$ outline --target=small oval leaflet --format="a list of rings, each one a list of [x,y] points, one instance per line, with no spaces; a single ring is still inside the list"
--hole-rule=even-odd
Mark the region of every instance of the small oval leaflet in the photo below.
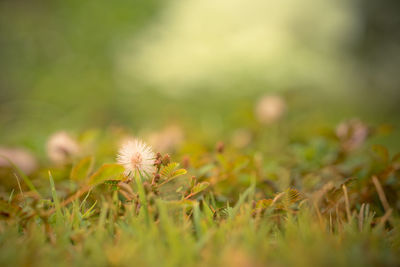
[[[89,175],[92,170],[94,159],[91,155],[80,160],[72,169],[70,175],[70,179],[76,181],[82,181],[86,179]]]
[[[124,180],[125,176],[123,175],[124,169],[124,167],[118,164],[104,164],[90,177],[89,181],[89,185],[96,185],[100,183],[104,182],[108,180]]]

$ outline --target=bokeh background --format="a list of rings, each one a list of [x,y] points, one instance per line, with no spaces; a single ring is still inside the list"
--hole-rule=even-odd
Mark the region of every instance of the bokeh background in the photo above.
[[[380,1],[366,0],[288,0],[278,1],[210,0],[164,1],[157,0],[119,1],[92,0],[84,1],[69,1],[53,0],[29,1],[2,0],[0,4],[0,135],[1,145],[26,147],[38,154],[43,154],[46,140],[55,131],[66,130],[78,133],[91,128],[106,129],[123,126],[136,133],[146,129],[159,129],[172,123],[181,125],[187,132],[203,136],[208,140],[220,140],[234,129],[254,127],[254,105],[262,95],[280,95],[287,103],[286,121],[295,125],[304,134],[312,134],[350,118],[359,118],[371,125],[385,125],[392,130],[390,134],[371,141],[384,144],[392,151],[399,150],[400,102],[400,30],[399,2],[395,0]]]

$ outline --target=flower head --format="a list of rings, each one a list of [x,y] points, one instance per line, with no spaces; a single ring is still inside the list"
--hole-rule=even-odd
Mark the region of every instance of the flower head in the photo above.
[[[126,142],[120,149],[117,158],[117,162],[125,167],[125,175],[132,175],[138,172],[145,175],[148,174],[152,174],[155,170],[154,163],[155,155],[151,147],[146,144],[140,140],[136,139]]]
[[[63,131],[59,131],[61,132],[57,132],[50,137],[47,143],[47,153],[50,160],[56,164],[62,165],[71,161],[73,157],[79,154],[80,149],[79,145],[76,140],[67,133]]]
[[[368,126],[358,119],[351,119],[351,120],[343,122],[338,125],[336,129],[336,134],[341,142],[343,148],[348,151],[354,150],[360,147],[364,143],[368,136],[370,131],[369,132]]]
[[[261,123],[265,124],[269,124],[279,120],[284,114],[286,109],[286,104],[283,98],[279,96],[275,95],[266,95],[261,98],[257,103],[255,109],[255,113],[257,120]]]
[[[169,151],[173,150],[180,146],[181,144],[184,140],[184,133],[182,129],[177,125],[171,125],[158,132],[151,133],[148,138],[148,141],[152,146],[154,148],[158,151],[163,153]]]
[[[241,149],[247,147],[251,142],[253,138],[253,137],[252,133],[248,130],[244,128],[242,128],[234,131],[232,136],[231,139],[232,144],[237,148]]]
[[[32,173],[37,169],[38,165],[36,160],[34,156],[28,151],[22,148],[6,148],[0,147],[0,168],[7,167],[11,167],[11,166],[10,162],[15,165],[20,169],[26,174],[28,174],[28,175]]]

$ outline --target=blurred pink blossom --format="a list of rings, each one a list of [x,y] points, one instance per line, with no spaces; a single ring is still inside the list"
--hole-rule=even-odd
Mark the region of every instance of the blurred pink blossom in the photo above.
[[[80,149],[79,145],[76,140],[72,138],[69,134],[63,131],[61,131],[52,135],[49,139],[47,143],[47,154],[50,160],[54,163],[60,165],[70,162],[72,158],[79,154]]]
[[[155,151],[163,153],[166,152],[170,152],[170,151],[175,149],[182,143],[184,139],[184,135],[183,131],[180,126],[175,125],[171,125],[158,132],[151,133],[148,137],[148,141],[150,145],[154,148]]]
[[[0,148],[0,167],[11,167],[10,161],[23,172],[28,175],[32,173],[37,169],[38,165],[36,160],[34,156],[28,151],[22,148]]]
[[[358,148],[364,143],[368,136],[369,130],[367,126],[361,120],[357,119],[351,119],[351,120],[343,122],[338,125],[336,129],[336,134],[342,144],[342,146],[345,150],[350,151]]]
[[[275,95],[267,95],[260,98],[255,107],[255,115],[257,119],[260,123],[267,124],[274,122],[280,119],[284,114],[286,110],[286,104],[283,98],[279,96]]]

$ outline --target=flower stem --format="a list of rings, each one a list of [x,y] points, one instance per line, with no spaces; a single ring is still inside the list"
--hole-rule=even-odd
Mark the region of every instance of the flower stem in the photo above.
[[[141,175],[135,175],[135,180],[137,185],[140,202],[143,209],[146,222],[149,224],[149,217],[147,205],[147,201],[145,192],[141,177]]]

